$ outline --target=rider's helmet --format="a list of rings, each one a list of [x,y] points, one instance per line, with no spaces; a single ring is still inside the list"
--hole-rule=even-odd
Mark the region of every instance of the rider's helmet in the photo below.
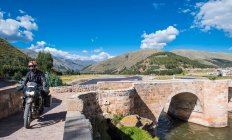
[[[37,65],[37,63],[34,59],[33,61],[29,61],[28,66],[30,70],[35,70]]]

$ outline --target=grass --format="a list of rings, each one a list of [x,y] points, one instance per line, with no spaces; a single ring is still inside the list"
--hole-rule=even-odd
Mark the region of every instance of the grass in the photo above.
[[[121,132],[125,134],[125,135],[130,137],[130,139],[135,140],[158,140],[158,139],[157,137],[153,138],[152,137],[148,132],[139,128],[135,127],[121,127],[120,130]]]
[[[231,79],[232,81],[232,76],[208,76],[206,77],[210,80],[222,80]]]
[[[60,77],[64,83],[71,82],[71,81],[84,79],[97,78],[101,76],[99,75],[64,75],[60,76]]]

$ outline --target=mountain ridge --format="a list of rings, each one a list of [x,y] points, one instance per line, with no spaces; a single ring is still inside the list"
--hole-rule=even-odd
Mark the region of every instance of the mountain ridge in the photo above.
[[[85,67],[94,63],[96,63],[92,61],[88,61],[74,60],[62,58],[60,58],[53,56],[53,62],[54,68],[59,70],[62,71],[70,70],[79,71]],[[32,50],[28,49],[21,49],[23,48],[19,49],[24,53],[33,58],[36,58],[38,54],[38,53]]]

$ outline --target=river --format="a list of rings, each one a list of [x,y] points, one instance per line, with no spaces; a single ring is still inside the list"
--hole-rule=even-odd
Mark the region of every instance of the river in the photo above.
[[[175,119],[169,116],[165,113],[163,112],[160,117],[159,122],[158,120],[157,135],[159,138],[159,140],[232,140],[232,113],[229,113],[229,117],[228,126],[223,128],[212,128],[206,127],[192,123],[185,122],[177,119]]]

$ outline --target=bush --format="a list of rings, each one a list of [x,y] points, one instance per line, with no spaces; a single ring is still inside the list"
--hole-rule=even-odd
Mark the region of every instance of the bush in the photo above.
[[[46,73],[45,76],[48,86],[51,87],[62,86],[63,84],[62,80],[56,75],[51,73]]]
[[[1,69],[0,72],[3,77],[15,79],[16,80],[21,79],[22,75],[25,75],[26,74],[28,70],[27,67],[19,66],[14,66],[6,65],[2,65],[0,69]]]
[[[217,76],[209,76],[208,79],[211,80],[216,80],[217,78]]]
[[[14,80],[21,80],[22,78],[23,77],[21,72],[17,72],[13,74],[15,75],[12,77]]]

